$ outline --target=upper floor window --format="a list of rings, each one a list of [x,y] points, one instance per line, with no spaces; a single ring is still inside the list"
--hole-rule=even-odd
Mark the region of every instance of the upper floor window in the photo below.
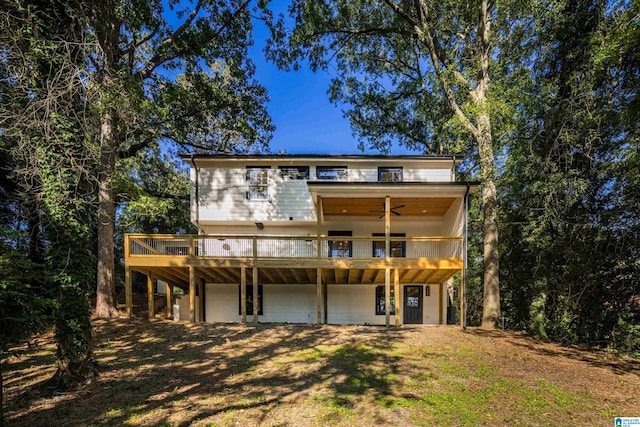
[[[403,182],[403,167],[378,167],[378,182]]]
[[[332,167],[318,166],[316,169],[316,176],[318,180],[347,180],[347,166]]]
[[[246,179],[248,186],[247,199],[252,200],[268,200],[269,197],[268,190],[269,185],[268,180],[269,167],[247,167],[246,174]]]
[[[391,254],[390,257],[397,258],[406,257],[406,241],[398,241],[390,240],[390,250]],[[373,257],[385,258],[385,241],[373,241]],[[390,237],[405,237],[405,233],[391,233]],[[373,233],[373,237],[385,237],[384,233]]]
[[[328,245],[329,251],[328,256],[332,258],[348,258],[352,257],[352,240],[329,240]],[[328,234],[330,236],[352,236],[352,231],[329,231]]]
[[[279,168],[281,177],[285,179],[300,180],[307,180],[309,177],[309,166],[284,166]]]

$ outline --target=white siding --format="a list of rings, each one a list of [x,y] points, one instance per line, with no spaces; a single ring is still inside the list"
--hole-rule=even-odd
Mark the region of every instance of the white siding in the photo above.
[[[263,315],[258,316],[260,322],[315,323],[317,314],[316,307],[316,289],[314,285],[263,285]],[[206,322],[238,322],[242,320],[239,311],[239,284],[207,284],[205,293],[206,305]],[[247,320],[252,320],[254,316],[250,315]]]

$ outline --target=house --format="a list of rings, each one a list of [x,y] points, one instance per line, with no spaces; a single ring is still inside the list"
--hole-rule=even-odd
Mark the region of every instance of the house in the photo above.
[[[450,295],[454,276],[460,274],[460,293],[464,294],[464,270],[466,259],[467,196],[477,187],[477,183],[455,181],[455,170],[459,160],[455,157],[358,155],[196,155],[181,155],[189,163],[192,184],[191,216],[200,233],[196,235],[156,235],[130,234],[125,236],[125,280],[127,292],[127,311],[131,314],[131,270],[147,274],[150,290],[153,278],[168,282],[168,299],[174,286],[180,287],[189,295],[180,301],[180,315],[194,322],[270,322],[395,325],[408,324],[444,324],[452,309]]]

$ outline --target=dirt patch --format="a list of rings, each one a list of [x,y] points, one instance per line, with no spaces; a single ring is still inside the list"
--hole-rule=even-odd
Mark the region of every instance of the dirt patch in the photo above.
[[[78,391],[52,396],[45,396],[41,387],[52,374],[55,350],[50,334],[40,338],[41,344],[36,350],[23,349],[22,357],[9,359],[5,367],[6,417],[10,425],[108,425],[118,426],[161,425],[174,426],[205,425],[268,425],[277,426],[324,425],[612,425],[614,416],[640,416],[640,360],[625,360],[604,352],[594,352],[542,342],[520,334],[471,329],[466,332],[450,327],[404,327],[399,329],[364,326],[323,326],[270,324],[253,327],[236,324],[192,324],[134,319],[96,322],[96,356],[102,372],[95,382]]]

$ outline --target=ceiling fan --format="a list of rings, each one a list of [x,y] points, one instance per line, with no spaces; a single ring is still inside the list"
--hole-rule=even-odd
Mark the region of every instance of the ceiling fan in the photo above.
[[[405,205],[398,205],[390,208],[390,212],[395,215],[399,216],[403,215],[395,210],[397,210],[405,207]],[[382,213],[382,215],[378,217],[380,219],[384,217],[386,212],[385,210],[386,206],[386,203],[383,203],[383,210],[371,210],[368,212],[377,213]]]

